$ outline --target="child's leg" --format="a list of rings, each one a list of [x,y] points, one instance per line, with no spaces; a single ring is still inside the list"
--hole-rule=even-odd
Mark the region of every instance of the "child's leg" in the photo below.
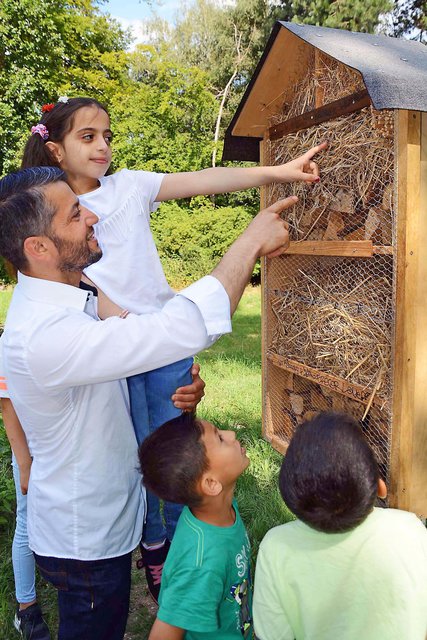
[[[189,385],[192,381],[191,370],[193,363],[193,358],[188,358],[147,373],[146,386],[146,395],[150,425],[150,433],[166,422],[181,414],[181,410],[176,408],[171,400],[171,397],[178,387]],[[166,526],[167,539],[172,540],[176,525],[184,505],[174,503],[164,502],[163,513]]]
[[[130,400],[131,414],[133,424],[138,444],[139,445],[150,434],[146,392],[146,372],[127,378],[127,382]],[[155,544],[163,542],[166,537],[166,532],[160,512],[160,504],[158,498],[148,490],[146,493],[147,506],[146,519],[142,538],[145,543],[150,544]]]
[[[20,484],[19,468],[14,457],[12,458],[13,474],[15,484],[17,505],[16,512],[16,525],[12,547],[12,559],[15,582],[16,598],[20,604],[27,604],[36,601],[35,580],[35,561],[33,553],[28,546],[27,525],[27,496],[22,494]]]

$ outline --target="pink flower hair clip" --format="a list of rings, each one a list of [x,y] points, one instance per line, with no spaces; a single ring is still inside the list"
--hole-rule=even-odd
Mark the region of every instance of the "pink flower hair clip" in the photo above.
[[[43,140],[47,140],[49,138],[49,134],[48,130],[44,124],[39,123],[35,126],[31,127],[31,134],[34,135],[38,134]]]

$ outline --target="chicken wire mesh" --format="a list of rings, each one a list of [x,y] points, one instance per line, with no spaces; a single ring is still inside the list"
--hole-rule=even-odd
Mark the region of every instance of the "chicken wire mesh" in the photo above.
[[[266,434],[280,448],[288,442],[298,424],[323,410],[345,411],[358,420],[376,454],[384,477],[388,480],[391,444],[392,410],[393,340],[395,317],[396,212],[395,208],[394,111],[377,112],[369,106],[361,110],[265,143],[265,163],[275,165],[287,162],[321,141],[328,140],[329,147],[320,160],[322,181],[316,185],[272,185],[266,193],[268,203],[295,193],[299,198],[297,206],[284,212],[296,253],[267,261],[264,276],[265,349],[266,353],[265,386],[268,404]],[[365,88],[359,74],[322,54],[313,60],[310,72],[294,89],[294,97],[272,120],[272,125],[315,108],[321,102],[329,102]],[[371,255],[363,257],[316,255],[316,243],[322,243],[324,253],[328,253],[327,243],[362,240],[371,243]],[[306,256],[303,242],[312,242]]]

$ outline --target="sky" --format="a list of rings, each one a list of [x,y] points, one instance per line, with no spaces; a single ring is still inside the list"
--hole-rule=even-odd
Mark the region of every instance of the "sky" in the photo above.
[[[100,10],[108,13],[119,21],[125,29],[131,26],[135,40],[134,44],[141,42],[148,42],[150,39],[150,35],[146,28],[144,28],[144,23],[155,14],[171,23],[175,21],[176,16],[182,13],[183,3],[190,4],[192,0],[151,0],[151,2],[146,0],[108,0],[103,4],[99,5]],[[218,5],[227,5],[232,4],[235,0],[215,0]]]
[[[154,1],[150,4],[144,0],[109,0],[104,4],[100,6],[101,10],[107,12],[116,19],[126,28],[131,26],[137,42],[147,41],[147,36],[144,27],[144,22],[153,16],[153,12],[172,23],[175,14],[181,5],[180,0],[168,0]]]

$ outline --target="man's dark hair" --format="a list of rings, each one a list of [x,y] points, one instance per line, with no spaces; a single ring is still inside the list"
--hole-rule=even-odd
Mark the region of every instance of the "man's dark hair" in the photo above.
[[[298,427],[285,455],[280,472],[279,482],[280,492],[287,506],[298,518],[311,527],[323,532],[334,533],[349,531],[362,523],[373,508],[378,491],[379,469],[373,453],[356,421],[348,415],[336,413],[323,413]]]
[[[201,503],[202,497],[197,490],[197,482],[201,479],[202,475],[209,467],[205,446],[202,440],[204,431],[202,423],[192,414],[184,413],[179,416],[165,423],[146,438],[142,443],[139,449],[140,468],[145,486],[160,498],[172,502],[180,503],[193,507]]]
[[[49,111],[45,112],[39,122],[47,127],[49,135],[48,140],[44,140],[39,134],[30,135],[27,141],[22,159],[21,168],[27,168],[37,166],[53,166],[60,167],[54,156],[46,145],[47,141],[56,142],[63,142],[65,136],[72,128],[76,112],[82,108],[87,107],[95,107],[104,111],[109,115],[107,109],[103,104],[92,98],[84,97],[78,97],[74,98],[70,98],[65,102],[59,102]]]
[[[46,199],[43,188],[48,185],[66,179],[64,172],[54,167],[36,167],[9,174],[0,180],[0,254],[10,262],[16,269],[21,270],[26,268],[28,264],[24,251],[24,242],[28,237],[48,235],[55,211],[51,203]]]

